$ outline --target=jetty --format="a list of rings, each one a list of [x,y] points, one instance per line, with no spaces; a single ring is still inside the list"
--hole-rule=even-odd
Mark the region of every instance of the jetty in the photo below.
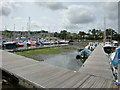
[[[89,58],[88,58],[80,69],[79,71],[74,71],[59,67],[49,64],[44,62],[36,61],[32,59],[17,55],[16,54],[1,50],[0,51],[2,59],[0,62],[2,64],[0,68],[1,70],[6,72],[10,74],[18,79],[20,84],[27,84],[27,86],[34,88],[119,88],[118,86],[114,85],[114,80],[112,74],[111,68],[110,67],[108,58],[105,54],[103,50],[101,45],[99,45],[93,52]]]
[[[102,45],[100,45],[97,47],[96,48],[85,62],[81,68],[80,68],[79,72],[86,73],[98,76],[103,77],[110,79],[113,78],[112,73],[112,71],[110,65],[108,56],[104,51],[102,47]]]

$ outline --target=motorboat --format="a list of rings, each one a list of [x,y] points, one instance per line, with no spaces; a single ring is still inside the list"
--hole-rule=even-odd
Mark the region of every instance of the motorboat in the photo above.
[[[18,44],[18,47],[22,47],[26,45],[28,43],[21,41],[20,41],[16,44]]]
[[[17,42],[9,41],[10,42],[5,42],[3,43],[3,47],[7,49],[12,49],[17,47]]]
[[[41,45],[43,43],[40,41],[36,41],[36,45]]]
[[[108,54],[110,54],[112,51],[112,46],[111,42],[105,42],[103,48],[104,48],[104,52]]]
[[[113,41],[112,46],[112,52],[116,51],[115,50],[119,45],[118,41]]]
[[[91,54],[91,50],[87,49],[85,49],[81,50],[76,56],[76,59],[84,59],[89,58],[87,57]]]
[[[98,42],[89,42],[89,46],[88,44],[85,48],[91,50],[92,51],[98,46]]]
[[[118,66],[120,63],[120,48],[116,48],[115,52],[113,52],[110,56],[110,60],[113,73],[114,79],[115,77],[116,83],[118,81],[119,71],[118,73],[119,69],[118,71]]]
[[[62,40],[57,43],[62,44],[68,44],[69,42],[70,41]]]
[[[35,46],[36,45],[36,41],[29,40],[28,42],[27,40],[27,46]]]
[[[49,45],[54,44],[54,42],[46,41],[44,41],[43,40],[42,45]]]
[[[112,55],[111,53],[111,58],[112,60],[111,61],[114,66],[118,66],[118,65],[120,62],[120,48],[116,48],[116,50]]]
[[[113,46],[118,47],[119,45],[118,41],[113,41]]]

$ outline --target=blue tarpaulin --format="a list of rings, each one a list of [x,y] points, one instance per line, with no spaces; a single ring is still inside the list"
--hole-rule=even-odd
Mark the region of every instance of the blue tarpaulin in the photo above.
[[[116,51],[114,59],[113,58],[112,63],[115,67],[116,65],[117,67],[120,62],[120,48],[119,48],[117,49],[116,50]]]

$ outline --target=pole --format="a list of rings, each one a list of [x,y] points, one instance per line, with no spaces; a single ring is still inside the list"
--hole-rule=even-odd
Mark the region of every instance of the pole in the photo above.
[[[28,30],[28,32],[26,31],[26,36],[28,39],[29,32],[29,28],[28,27],[29,26],[27,21],[27,25],[26,29]]]
[[[104,18],[104,42],[106,42],[106,24],[105,15]]]
[[[7,30],[7,26],[5,26],[5,30]]]
[[[15,38],[15,23],[13,26],[13,41]]]
[[[30,37],[30,33],[31,25],[30,27],[31,23],[31,18],[29,16],[29,35]]]

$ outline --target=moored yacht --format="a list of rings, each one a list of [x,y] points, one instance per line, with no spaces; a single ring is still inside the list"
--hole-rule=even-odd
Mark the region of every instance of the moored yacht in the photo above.
[[[69,42],[70,41],[62,40],[57,43],[62,44],[68,44]]]
[[[17,42],[13,42],[11,41],[9,42],[5,42],[3,43],[3,47],[7,48],[5,49],[10,49],[18,47],[17,46]]]
[[[27,45],[27,43],[22,41],[20,41],[16,44],[18,44],[18,47],[22,47],[26,45]]]
[[[112,51],[112,46],[111,42],[105,42],[103,47],[105,52],[105,53],[110,54]]]
[[[81,50],[76,56],[76,59],[87,59],[90,54],[91,54],[91,50],[87,49],[85,49]]]
[[[118,41],[113,41],[112,46],[112,51],[114,52],[117,47],[119,46]]]
[[[118,48],[116,48],[115,52],[113,52],[110,56],[110,60],[113,73],[113,75],[116,81],[115,83],[116,85],[120,85],[120,82],[118,81],[119,77],[119,73],[120,67],[119,69],[120,59],[120,47]]]

